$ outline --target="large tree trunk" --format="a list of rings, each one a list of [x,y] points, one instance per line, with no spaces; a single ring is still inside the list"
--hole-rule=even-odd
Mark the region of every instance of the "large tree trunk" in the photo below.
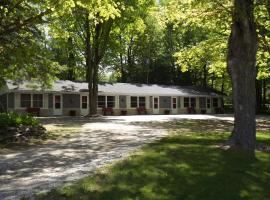
[[[86,50],[85,48],[86,67],[86,80],[88,83],[89,99],[88,97],[89,110],[89,114],[91,117],[92,113],[92,106],[93,88],[93,65],[92,60],[91,43],[91,36],[89,20],[88,15],[86,16],[85,27],[86,35],[85,46]]]
[[[232,29],[229,40],[228,63],[228,69],[232,78],[233,88],[234,112],[235,121],[234,124],[234,130],[231,139],[231,145],[236,145],[243,149],[255,150],[256,134],[256,121],[255,117],[256,95],[255,83],[257,71],[255,66],[256,64],[256,54],[258,46],[258,40],[254,21],[253,6],[253,0],[234,0],[234,9]]]
[[[262,81],[260,80],[256,80],[256,111],[259,112],[262,110]]]

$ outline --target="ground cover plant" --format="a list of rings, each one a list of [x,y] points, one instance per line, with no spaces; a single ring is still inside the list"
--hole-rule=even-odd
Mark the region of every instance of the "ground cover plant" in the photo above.
[[[101,200],[113,199],[117,200],[126,199],[150,199],[164,200],[185,199],[193,200],[202,199],[252,199],[257,200],[266,199],[270,199],[270,170],[269,166],[270,162],[270,154],[266,152],[258,151],[254,154],[246,151],[225,149],[220,146],[229,136],[232,122],[207,120],[200,121],[196,120],[183,120],[161,123],[139,123],[142,125],[165,128],[170,132],[169,136],[161,140],[146,146],[125,159],[105,168],[101,169],[94,174],[71,185],[55,189],[45,194],[39,194],[36,199],[49,199],[53,200],[76,199],[96,199]],[[270,146],[270,136],[269,125],[263,121],[258,124],[258,132],[257,137],[258,143],[265,145]]]

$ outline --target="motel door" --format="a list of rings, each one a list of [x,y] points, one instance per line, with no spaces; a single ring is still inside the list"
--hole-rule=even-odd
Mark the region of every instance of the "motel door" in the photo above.
[[[212,113],[212,105],[211,98],[207,97],[209,98],[206,98],[206,105],[208,115],[210,113]]]
[[[159,97],[153,97],[153,114],[159,114]]]
[[[178,113],[177,110],[177,97],[172,97],[171,100],[171,104],[172,114],[177,114]]]
[[[62,115],[62,95],[54,95],[53,103],[54,105],[53,114],[56,115]]]
[[[89,103],[88,95],[84,94],[86,95],[81,95],[80,105],[81,110],[80,112],[82,116],[84,116],[88,114],[89,114],[89,110],[88,101]]]

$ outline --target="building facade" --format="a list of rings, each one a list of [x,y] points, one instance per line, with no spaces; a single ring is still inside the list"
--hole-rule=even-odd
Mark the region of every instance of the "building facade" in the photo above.
[[[98,98],[97,102],[99,114],[125,115],[146,114],[183,114],[200,113],[212,114],[222,112],[224,94],[209,88],[171,86],[136,84],[120,83],[108,84],[99,84]],[[71,116],[69,115],[83,116],[89,114],[89,100],[88,87],[87,83],[64,81],[55,81],[51,88],[42,88],[36,83],[26,81],[19,83],[12,81],[7,81],[5,87],[1,90],[0,97],[0,107],[2,111],[24,113],[38,111],[39,116]]]

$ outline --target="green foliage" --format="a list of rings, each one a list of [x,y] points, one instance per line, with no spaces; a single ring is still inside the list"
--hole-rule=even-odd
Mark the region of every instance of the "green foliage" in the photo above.
[[[42,1],[29,0],[17,1],[7,1],[5,0],[0,2],[0,77],[7,79],[22,79],[37,78],[45,83],[52,79],[58,69],[57,63],[51,61],[51,54],[49,49],[46,45],[47,38],[46,33],[47,16],[52,13],[54,9],[62,3],[62,0],[57,2],[48,0]]]
[[[39,121],[39,120],[33,117],[32,116],[15,113],[0,113],[0,128],[9,127],[17,127],[21,125],[32,126],[38,126],[40,122]]]

